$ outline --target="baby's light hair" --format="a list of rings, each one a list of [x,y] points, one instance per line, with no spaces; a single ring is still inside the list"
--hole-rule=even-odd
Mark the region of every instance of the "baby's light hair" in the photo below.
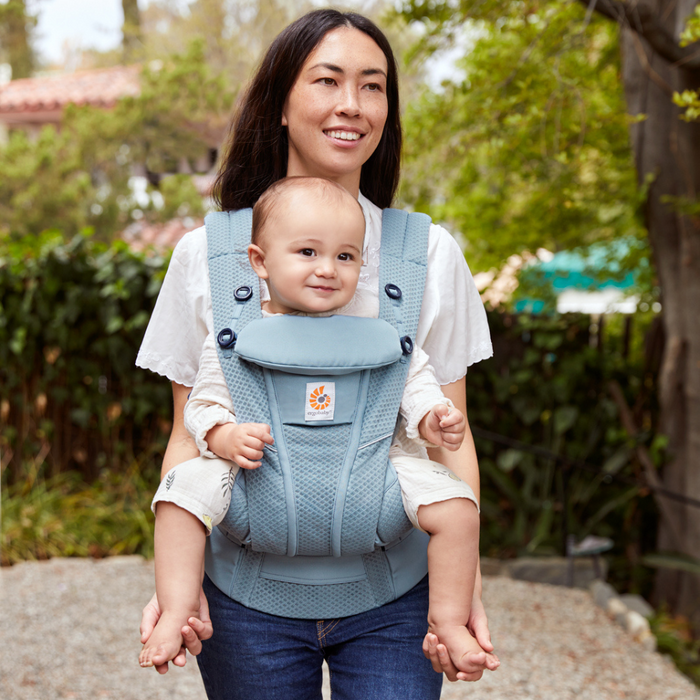
[[[262,234],[269,219],[274,213],[276,207],[284,196],[295,191],[306,191],[315,193],[321,202],[336,203],[352,200],[359,209],[364,221],[364,213],[358,200],[339,184],[324,178],[305,176],[293,176],[283,178],[277,181],[266,190],[257,201],[253,208],[251,243],[261,246]]]

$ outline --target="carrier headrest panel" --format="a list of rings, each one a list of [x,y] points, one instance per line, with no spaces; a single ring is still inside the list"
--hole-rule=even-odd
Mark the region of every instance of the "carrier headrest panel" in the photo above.
[[[389,365],[399,360],[402,355],[401,343],[396,328],[381,319],[336,315],[328,317],[313,317],[282,315],[252,321],[239,332],[234,352],[245,360],[264,367],[296,374],[319,375],[340,375]]]

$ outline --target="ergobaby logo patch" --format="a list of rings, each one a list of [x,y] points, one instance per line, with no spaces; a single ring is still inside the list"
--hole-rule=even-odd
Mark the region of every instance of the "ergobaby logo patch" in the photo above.
[[[305,417],[305,421],[314,421],[333,420],[334,416],[335,402],[335,383],[331,382],[317,383],[306,383]]]

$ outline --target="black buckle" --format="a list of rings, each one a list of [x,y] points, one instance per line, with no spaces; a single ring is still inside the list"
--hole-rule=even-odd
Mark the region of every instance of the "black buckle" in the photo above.
[[[414,344],[412,340],[409,336],[403,336],[400,340],[401,347],[404,355],[408,355],[412,354],[414,348]]]
[[[232,329],[228,328],[224,328],[218,333],[217,337],[217,341],[222,349],[232,349],[235,345],[237,339],[237,335]]]
[[[253,291],[251,287],[247,285],[243,285],[235,289],[234,293],[234,297],[236,300],[241,302],[249,300],[253,296]]]
[[[385,285],[385,291],[388,296],[392,299],[397,300],[402,297],[402,293],[399,287],[394,284],[390,283]]]

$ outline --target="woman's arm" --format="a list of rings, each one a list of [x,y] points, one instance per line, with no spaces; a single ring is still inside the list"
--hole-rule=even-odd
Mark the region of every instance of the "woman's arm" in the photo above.
[[[173,426],[164,457],[161,472],[161,480],[171,468],[190,459],[199,457],[199,451],[194,441],[186,429],[184,422],[184,410],[191,388],[172,382],[173,402],[174,406],[173,415]]]

